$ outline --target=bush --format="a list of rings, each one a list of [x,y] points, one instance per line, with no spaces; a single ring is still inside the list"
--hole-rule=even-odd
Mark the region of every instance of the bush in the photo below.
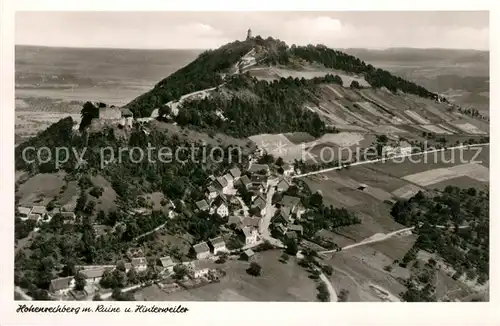
[[[249,274],[253,276],[260,276],[261,274],[261,267],[258,263],[252,262],[251,261],[249,268],[245,271]]]

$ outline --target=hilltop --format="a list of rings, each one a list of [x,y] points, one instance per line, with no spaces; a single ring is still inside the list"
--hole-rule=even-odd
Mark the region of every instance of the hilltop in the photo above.
[[[294,45],[290,46],[283,42],[270,37],[265,39],[259,36],[243,41],[236,41],[225,45],[215,50],[206,51],[199,55],[197,59],[156,84],[152,90],[138,97],[126,105],[137,117],[145,117],[150,115],[154,109],[161,107],[170,101],[178,99],[185,94],[215,87],[223,83],[225,75],[268,67],[290,68],[300,70],[313,66],[320,66],[363,76],[372,87],[380,88],[384,87],[394,92],[400,91],[425,97],[437,99],[437,95],[416,84],[395,76],[384,70],[378,69],[351,55],[319,45],[298,46]],[[242,58],[250,53],[248,62],[241,62]]]

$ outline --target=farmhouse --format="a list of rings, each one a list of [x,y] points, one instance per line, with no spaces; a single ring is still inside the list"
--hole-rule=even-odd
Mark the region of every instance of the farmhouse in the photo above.
[[[209,205],[206,200],[201,200],[197,202],[196,201],[196,205],[198,209],[198,210],[203,211],[208,211],[210,207],[209,206]]]
[[[278,183],[276,189],[281,192],[284,191],[288,190],[288,189],[290,186],[290,184],[286,179],[282,178]]]
[[[33,206],[32,211],[31,209],[31,214],[37,214],[43,217],[44,217],[47,212],[46,207],[44,206]]]
[[[250,249],[246,249],[242,254],[242,257],[247,260],[249,261],[252,260],[252,259],[255,255],[254,251]]]
[[[224,193],[227,193],[229,189],[229,185],[227,179],[224,177],[218,177],[214,183],[214,186],[219,189]]]
[[[403,155],[408,155],[412,153],[412,147],[408,142],[404,141],[402,141],[399,146],[400,148],[400,154]]]
[[[225,179],[226,179],[228,186],[228,187],[232,187],[234,180],[233,176],[229,173],[227,173],[223,176],[224,178]]]
[[[131,259],[131,263],[135,270],[139,272],[146,271],[148,267],[147,261],[145,257],[138,257],[140,258],[135,258]]]
[[[229,172],[230,174],[233,178],[234,181],[237,181],[241,176],[241,172],[239,168],[236,167],[231,169],[230,170]]]
[[[266,210],[266,199],[261,195],[260,195],[256,197],[252,204],[252,207],[256,207],[258,208],[261,215],[264,215]]]
[[[251,180],[253,186],[258,186],[267,187],[269,179],[268,176],[264,175],[252,175]]]
[[[291,209],[292,208],[284,206],[286,207],[281,207],[278,213],[276,218],[277,220],[278,221],[284,225],[287,225],[291,223],[292,222],[291,213]]]
[[[210,185],[207,189],[205,193],[205,195],[208,201],[210,201],[216,198],[218,194],[218,192],[216,188],[212,185]]]
[[[196,254],[196,258],[199,259],[205,259],[209,257],[211,255],[209,247],[207,243],[203,241],[203,242],[200,243],[193,246],[193,248]]]
[[[288,229],[289,231],[293,231],[301,235],[303,234],[303,226],[301,225],[293,224],[295,225],[291,225]]]
[[[159,258],[161,266],[163,267],[165,272],[172,273],[173,271],[173,267],[177,264],[175,264],[170,256],[167,256]]]
[[[110,268],[103,267],[99,268],[95,268],[85,269],[79,272],[79,274],[85,278],[87,284],[98,284],[102,278],[103,275],[105,271],[108,271],[114,269],[114,266]]]
[[[212,269],[212,264],[209,263],[209,261],[195,261],[193,265],[192,266],[193,274],[194,278],[207,277]]]
[[[35,214],[31,213],[28,217],[29,220],[32,220],[36,222],[41,222],[42,220],[42,216],[39,214]]]
[[[242,223],[243,216],[242,218],[242,216],[232,215],[233,216],[229,216],[227,224],[231,226],[232,225],[239,227]]]
[[[249,226],[244,226],[242,229],[242,231],[245,237],[245,244],[248,245],[246,246],[255,244],[258,240],[258,233],[256,229],[248,227]]]
[[[243,175],[235,182],[235,186],[243,185],[244,187],[248,189],[251,185],[251,181],[248,177],[247,175]]]
[[[286,176],[291,176],[293,174],[294,170],[294,166],[286,163],[281,166],[281,167],[283,170],[283,175]]]
[[[31,212],[31,208],[23,207],[18,207],[18,216],[23,220],[27,220]]]
[[[252,173],[256,173],[269,174],[270,170],[269,166],[266,164],[261,164],[253,163],[255,164],[251,164],[248,170],[248,171]]]
[[[49,291],[53,293],[61,295],[66,294],[75,286],[75,280],[73,276],[68,277],[58,278],[52,280],[49,287]]]
[[[209,240],[213,248],[213,253],[216,254],[220,252],[224,252],[227,251],[226,245],[225,242],[222,237],[217,237]]]
[[[229,210],[226,198],[222,195],[223,196],[218,196],[214,201],[212,206],[211,213],[215,212],[221,217],[227,217],[229,214]]]

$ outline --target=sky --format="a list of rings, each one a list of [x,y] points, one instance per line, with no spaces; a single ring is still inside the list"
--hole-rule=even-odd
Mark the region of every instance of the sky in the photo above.
[[[269,36],[283,40],[288,44],[322,44],[336,48],[359,48],[382,49],[394,47],[470,49],[489,50],[489,14],[485,11],[472,11],[453,12],[449,11],[359,12],[105,12],[90,12],[17,12],[15,23],[15,44],[54,46],[157,49],[200,49],[215,48],[232,41],[245,39],[247,29],[251,28],[254,35],[260,35],[265,38]]]

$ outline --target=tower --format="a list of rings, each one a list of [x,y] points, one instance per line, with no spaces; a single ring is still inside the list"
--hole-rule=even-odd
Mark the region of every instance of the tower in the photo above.
[[[247,32],[247,38],[246,39],[248,40],[252,38],[252,32],[250,28],[249,28]]]

